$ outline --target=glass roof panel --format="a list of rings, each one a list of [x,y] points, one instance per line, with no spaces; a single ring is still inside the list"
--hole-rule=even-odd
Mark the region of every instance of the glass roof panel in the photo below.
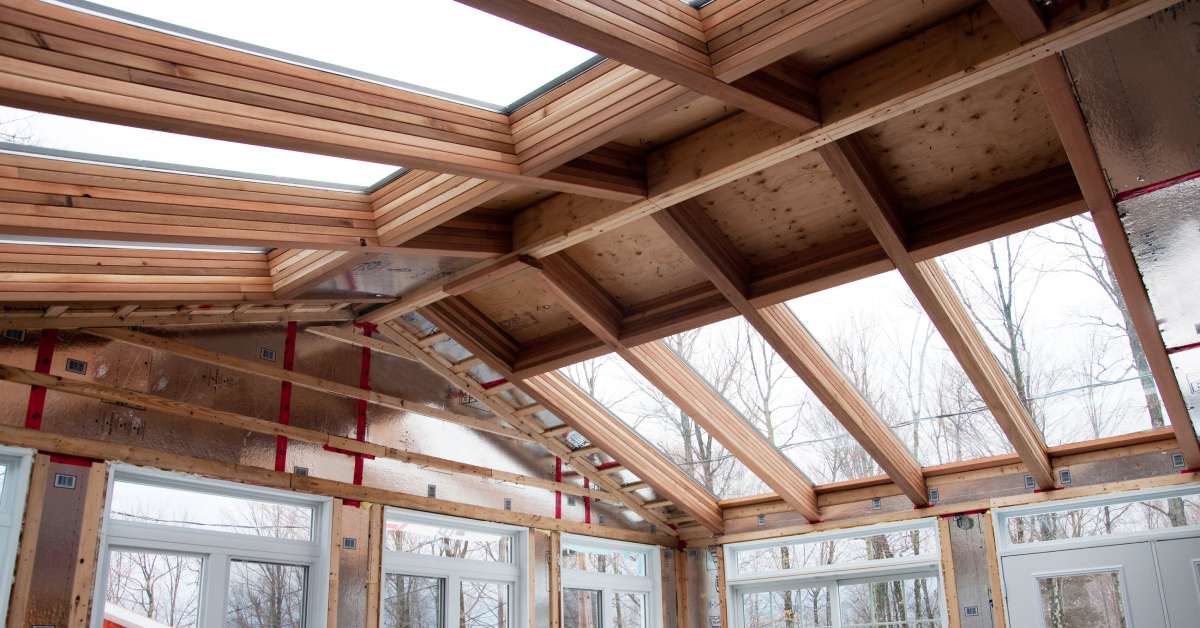
[[[451,0],[422,0],[418,2],[379,2],[371,0],[345,0],[334,3],[323,0],[210,0],[203,2],[164,2],[160,0],[102,0],[96,4],[84,0],[58,0],[64,4],[215,44],[502,112],[525,97],[599,60],[593,53]]]
[[[1048,445],[1071,443],[1150,429],[1166,425],[1157,389],[1143,358],[1134,359],[1134,351],[1141,355],[1140,347],[1123,311],[1124,306],[1091,219],[1084,214],[939,257],[972,315],[974,322],[1026,402]]]
[[[265,254],[272,250],[267,248],[217,245],[160,243],[86,239],[82,238],[65,238],[13,235],[0,235],[0,244],[5,244],[116,249],[173,251],[188,252],[227,253]]]
[[[314,187],[360,191],[394,175],[399,169],[394,166],[124,126],[0,106],[0,151],[155,170]]]
[[[699,374],[771,442],[778,448],[814,483],[821,484],[868,477],[883,473],[871,457],[824,407],[758,332],[741,316],[671,336],[666,342]]]
[[[701,427],[697,425],[671,401],[619,356],[610,354],[559,369],[563,374],[657,448],[682,470],[720,499],[757,495],[770,490],[760,479]]]
[[[845,374],[924,467],[1011,452],[1011,447],[964,372],[896,270],[791,300],[788,305]]]

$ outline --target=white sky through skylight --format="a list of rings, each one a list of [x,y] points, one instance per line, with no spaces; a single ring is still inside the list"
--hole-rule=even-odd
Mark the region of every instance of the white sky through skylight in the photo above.
[[[397,170],[397,166],[379,164],[144,129],[4,107],[0,107],[0,139],[21,144],[121,158],[160,162],[185,166],[243,172],[251,179],[255,175],[320,181],[343,185],[369,187]]]
[[[491,104],[503,108],[595,56],[582,49],[450,0],[343,0],[331,3],[325,0],[207,0],[203,2],[148,0],[102,0],[99,5],[238,41]]]

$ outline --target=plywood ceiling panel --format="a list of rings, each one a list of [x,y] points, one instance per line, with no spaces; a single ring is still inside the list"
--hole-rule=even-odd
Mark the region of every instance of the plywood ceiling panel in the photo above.
[[[467,300],[519,342],[525,342],[533,338],[560,330],[572,324],[574,320],[546,289],[537,271],[526,270],[494,282],[467,295]]]
[[[862,134],[866,146],[887,177],[905,208],[915,210],[930,208],[991,188],[1001,183],[1036,174],[1067,161],[1032,71],[1015,72],[876,126]]]

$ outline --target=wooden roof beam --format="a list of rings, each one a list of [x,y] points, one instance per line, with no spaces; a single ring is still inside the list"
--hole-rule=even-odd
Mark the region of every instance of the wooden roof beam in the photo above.
[[[919,464],[869,404],[844,376],[828,355],[785,305],[774,305],[761,309],[754,307],[747,296],[748,266],[731,242],[697,203],[688,202],[655,214],[655,220],[747,322],[759,333],[784,361],[809,387],[821,402],[916,505],[928,505],[926,488]]]
[[[459,0],[468,5],[619,61],[789,128],[805,131],[817,127],[819,116],[814,93],[804,94],[796,90],[776,90],[762,82],[733,83],[717,78],[713,70],[698,17],[683,10],[671,11],[666,3],[638,0],[621,4],[586,0],[576,3],[547,2],[539,0]]]
[[[900,217],[900,210],[884,177],[858,140],[850,137],[822,147],[821,155],[856,205],[858,211],[956,358],[1039,486],[1047,490],[1055,488],[1057,484],[1041,434],[1015,388],[975,327],[966,309],[936,260],[918,261],[908,249],[906,229]]]
[[[772,444],[690,367],[660,341],[630,348],[622,344],[619,337],[620,309],[610,297],[567,256],[559,254],[541,260],[544,283],[573,316],[600,338],[696,422],[701,425],[728,450],[805,517],[812,521],[820,518],[811,482]]]
[[[1054,54],[1033,64],[1033,69],[1050,114],[1092,217],[1114,275],[1176,436],[1177,443],[1190,469],[1200,469],[1200,442],[1163,339],[1144,283],[1081,110],[1075,96],[1070,76],[1060,54]],[[1045,22],[1028,3],[1021,0],[988,0],[1017,37],[1024,41],[1043,37],[1048,30]]]
[[[548,256],[698,195],[821,146],[1029,65],[1044,57],[1099,36],[1175,3],[1171,0],[1127,0],[1105,4],[1093,3],[1075,21],[1057,26],[1038,39],[1020,45],[990,8],[957,16],[823,76],[817,88],[822,100],[822,126],[802,134],[741,113],[652,152],[647,159],[648,199],[631,204],[561,194],[522,211],[514,220],[513,255]],[[374,316],[397,316],[432,301],[453,278],[424,285]],[[924,70],[896,76],[893,68],[899,62]],[[948,58],[945,50],[957,51]]]
[[[625,467],[654,486],[655,490],[676,502],[680,507],[710,523],[715,531],[723,526],[716,500],[614,417],[595,405],[574,397],[562,384],[573,385],[550,374],[537,381],[513,378],[510,364],[504,361],[502,349],[496,347],[495,337],[506,335],[480,314],[461,297],[451,297],[444,302],[421,310],[421,314],[499,373],[515,383],[519,389],[569,424]],[[556,435],[549,435],[539,419],[520,415],[504,400],[487,394],[479,384],[466,375],[457,374],[431,357],[423,360],[428,366],[477,398],[486,400],[487,406],[512,425],[517,426],[551,453],[560,457],[599,487],[615,495],[650,522],[665,525],[665,520],[655,513],[640,507],[640,497],[620,491],[620,482],[606,471],[602,472],[584,456],[579,456]],[[404,332],[397,323],[391,322],[380,326],[381,334],[398,343],[405,342]]]

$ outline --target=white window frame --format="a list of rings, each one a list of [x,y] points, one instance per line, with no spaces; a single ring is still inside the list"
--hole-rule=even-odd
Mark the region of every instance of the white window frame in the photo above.
[[[946,628],[950,625],[945,596],[945,583],[940,561],[941,549],[936,517],[900,522],[879,524],[826,532],[723,545],[726,586],[726,602],[731,628],[744,628],[743,595],[780,590],[787,587],[802,588],[829,587],[832,627],[839,628],[842,624],[839,586],[877,581],[934,576],[938,578],[938,594],[941,625]],[[838,539],[863,537],[886,533],[907,531],[922,528],[930,530],[933,551],[926,555],[915,557],[906,557],[745,574],[737,574],[737,555],[738,551],[753,550],[803,543],[812,543]]]
[[[0,446],[0,465],[7,467],[3,484],[0,494],[0,568],[0,617],[7,617],[9,602],[15,574],[16,561],[23,524],[33,459],[36,451],[30,449],[4,446]]]
[[[600,552],[619,551],[640,553],[644,556],[645,576],[597,573],[565,568],[561,569],[560,603],[559,608],[563,609],[562,598],[566,589],[581,589],[601,592],[601,628],[613,628],[613,619],[611,615],[611,606],[614,595],[618,593],[642,593],[646,595],[647,603],[645,608],[646,628],[662,628],[661,560],[659,550],[657,546],[562,533],[561,548],[574,547],[584,551]],[[562,561],[561,554],[551,559]]]
[[[462,580],[508,584],[510,589],[508,626],[525,626],[529,624],[529,586],[528,581],[529,529],[521,527],[389,507],[384,512],[386,536],[386,521],[400,521],[502,535],[510,537],[510,563],[423,555],[384,549],[382,553],[379,595],[379,623],[383,626],[384,600],[386,593],[386,580],[390,574],[443,579],[442,610],[443,628],[456,628],[459,624],[459,601]]]
[[[115,463],[110,468],[107,495],[112,497],[114,484],[122,480],[176,489],[308,507],[313,509],[312,541],[271,538],[133,521],[111,519],[112,499],[106,500],[91,623],[91,628],[102,628],[110,549],[138,551],[153,551],[199,556],[204,560],[201,585],[200,628],[221,628],[224,624],[228,595],[228,578],[231,561],[240,560],[307,566],[307,584],[304,628],[326,628],[331,548],[330,536],[332,511],[332,498],[252,486],[179,473]]]
[[[1106,546],[1124,543],[1200,536],[1200,524],[1169,528],[1078,538],[1013,544],[1008,533],[1008,522],[1015,517],[1036,515],[1076,509],[1086,507],[1101,507],[1150,500],[1189,496],[1200,496],[1200,485],[1189,484],[1181,486],[1158,489],[1150,489],[1065,500],[1050,501],[1036,504],[995,509],[991,512],[997,550],[1001,556],[1035,553],[1062,550]]]

